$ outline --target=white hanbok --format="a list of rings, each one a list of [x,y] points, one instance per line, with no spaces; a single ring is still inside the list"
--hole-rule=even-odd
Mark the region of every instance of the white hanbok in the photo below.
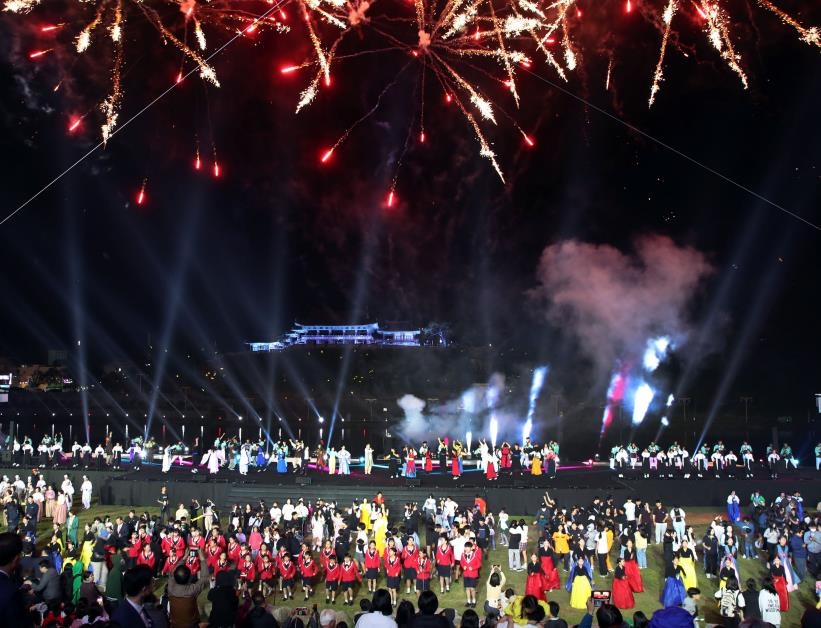
[[[248,447],[243,446],[240,450],[239,459],[239,471],[241,475],[247,475],[250,461],[250,452]]]

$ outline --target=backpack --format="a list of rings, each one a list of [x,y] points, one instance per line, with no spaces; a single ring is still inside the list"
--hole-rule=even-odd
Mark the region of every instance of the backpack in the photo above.
[[[723,617],[731,618],[736,617],[738,608],[737,599],[738,592],[725,589],[722,594],[719,605],[720,615]]]

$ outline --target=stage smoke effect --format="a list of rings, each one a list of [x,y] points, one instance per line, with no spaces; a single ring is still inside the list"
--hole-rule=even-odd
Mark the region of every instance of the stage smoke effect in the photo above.
[[[632,422],[634,426],[640,425],[643,421],[655,394],[653,388],[645,382],[641,382],[634,395],[633,402],[633,409]]]
[[[521,434],[522,400],[503,396],[505,392],[505,381],[502,375],[494,374],[486,385],[475,385],[451,401],[429,405],[423,400],[411,394],[404,395],[396,401],[404,414],[404,419],[395,431],[400,440],[416,446],[423,441],[434,442],[437,437],[464,438],[466,444],[472,445],[474,438],[487,438],[498,443],[505,441],[513,443]]]
[[[522,445],[531,434],[536,405],[541,390],[548,371],[548,366],[542,366],[534,369],[529,396],[529,405],[526,420],[522,432]]]
[[[669,342],[682,347],[691,330],[688,307],[701,283],[713,270],[705,255],[694,248],[679,246],[666,236],[651,235],[636,240],[633,253],[625,253],[609,245],[598,245],[571,240],[550,245],[543,251],[537,272],[538,286],[530,291],[530,296],[546,304],[545,316],[551,322],[571,331],[578,339],[582,348],[594,361],[600,377],[611,370],[613,364],[625,359],[638,362],[649,338],[656,338],[662,329]]]
[[[643,366],[646,371],[651,372],[656,370],[666,356],[668,351],[671,347],[671,343],[669,337],[664,337],[655,338],[648,340],[643,359]]]

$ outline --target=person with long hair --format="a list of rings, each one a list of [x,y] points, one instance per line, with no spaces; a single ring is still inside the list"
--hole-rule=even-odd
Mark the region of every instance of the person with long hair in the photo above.
[[[628,537],[625,543],[623,555],[624,563],[624,569],[630,588],[633,593],[640,593],[644,591],[643,582],[636,558],[633,540]]]
[[[612,586],[612,603],[618,608],[623,610],[635,608],[635,601],[630,583],[625,570],[625,561],[623,557],[620,557],[615,568]]]
[[[583,556],[579,556],[576,561],[572,569],[566,585],[566,588],[570,594],[570,606],[575,609],[584,610],[587,608],[587,601],[590,597],[592,593],[592,571],[589,565]]]
[[[771,624],[777,628],[781,625],[781,616],[780,601],[778,593],[775,588],[771,577],[765,577],[762,583],[762,587],[759,593],[758,603],[758,607],[760,614],[762,620]]]

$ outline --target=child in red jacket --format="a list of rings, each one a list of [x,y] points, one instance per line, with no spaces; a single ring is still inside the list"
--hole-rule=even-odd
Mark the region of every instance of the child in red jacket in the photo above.
[[[428,557],[425,549],[420,548],[417,564],[416,575],[416,588],[418,592],[426,591],[430,591],[430,583],[432,567],[431,561]]]
[[[336,592],[338,588],[341,575],[341,566],[337,563],[335,554],[328,557],[325,572],[326,603],[331,602],[329,603],[335,604]]]
[[[353,600],[355,596],[355,590],[357,582],[361,581],[361,574],[358,566],[349,555],[346,555],[341,566],[341,574],[340,578],[341,584],[341,589],[343,592],[345,605],[353,605]]]
[[[391,597],[392,606],[397,606],[397,598],[398,590],[401,586],[401,578],[402,562],[395,547],[391,546],[385,559],[385,568],[387,580],[387,587]]]
[[[375,541],[370,541],[368,548],[364,554],[364,561],[365,577],[367,581],[368,588],[368,592],[372,593],[376,591],[376,584],[378,576],[381,559],[377,550]]]
[[[258,575],[261,587],[261,591],[264,597],[269,597],[274,591],[276,582],[277,568],[270,554],[263,554],[262,561],[257,567]]]
[[[299,570],[302,578],[302,586],[304,594],[304,599],[307,601],[313,594],[319,570],[318,566],[311,555],[310,551],[305,551],[302,556],[299,566]]]
[[[281,581],[284,600],[293,599],[293,592],[296,570],[296,565],[292,562],[289,554],[285,554],[282,558],[279,570]]]
[[[482,561],[482,554],[481,549],[475,547],[473,543],[468,540],[465,545],[462,557],[460,562],[463,572],[463,578],[468,608],[475,608],[476,604],[476,588]]]

